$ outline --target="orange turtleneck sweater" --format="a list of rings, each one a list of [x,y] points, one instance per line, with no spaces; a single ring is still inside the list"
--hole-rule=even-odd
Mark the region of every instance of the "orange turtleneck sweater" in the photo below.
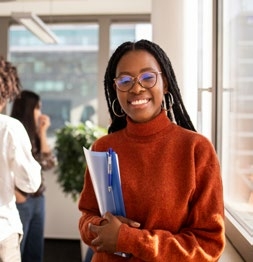
[[[171,262],[190,261],[198,262],[211,261],[217,261],[223,250],[225,241],[224,224],[223,218],[224,210],[222,184],[219,164],[215,150],[207,138],[197,133],[185,129],[170,122],[165,114],[161,113],[154,119],[145,123],[135,123],[128,119],[126,128],[98,139],[93,146],[93,151],[107,151],[110,146],[118,154],[123,195],[127,217],[142,224],[140,229],[132,228],[125,224],[121,225],[117,242],[117,251],[129,253],[133,255],[129,260],[115,255],[104,253],[95,253],[92,261],[99,262],[128,261],[132,262],[149,261]],[[79,224],[80,233],[84,242],[89,245],[95,236],[88,231],[88,223],[99,224],[102,219],[99,214],[99,210],[88,170],[86,170],[85,184],[79,200],[79,208],[82,212]]]

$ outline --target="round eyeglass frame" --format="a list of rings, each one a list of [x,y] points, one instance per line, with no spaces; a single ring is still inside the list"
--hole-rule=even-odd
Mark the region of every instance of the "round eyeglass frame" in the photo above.
[[[140,73],[138,76],[134,77],[130,76],[132,79],[133,83],[131,87],[129,89],[125,90],[120,89],[116,82],[117,80],[120,76],[116,77],[113,79],[116,86],[119,91],[123,92],[127,92],[131,90],[134,86],[136,83],[137,82],[142,88],[149,89],[153,88],[156,84],[157,82],[157,78],[158,74],[162,74],[162,72],[160,71],[147,71]],[[156,75],[156,79],[153,86],[149,87],[144,87],[140,81],[139,80],[139,76],[145,73],[154,73]]]

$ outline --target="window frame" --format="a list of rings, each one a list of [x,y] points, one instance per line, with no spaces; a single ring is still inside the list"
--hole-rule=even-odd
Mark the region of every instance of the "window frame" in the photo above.
[[[213,20],[215,31],[215,53],[214,51],[215,59],[215,65],[214,63],[215,72],[214,79],[215,77],[216,89],[217,92],[216,97],[216,111],[215,116],[214,127],[216,131],[216,141],[215,146],[220,160],[221,166],[224,160],[225,161],[222,157],[223,145],[224,147],[222,134],[223,122],[223,93],[229,91],[224,89],[223,88],[223,51],[224,53],[223,46],[223,30],[224,0],[213,0],[215,8],[214,7],[215,12],[214,15]],[[251,261],[253,256],[253,246],[250,239],[247,236],[248,232],[246,232],[242,225],[231,215],[225,203],[225,224],[226,236],[231,242],[233,246],[245,261]],[[226,182],[224,178],[223,179],[224,186]]]

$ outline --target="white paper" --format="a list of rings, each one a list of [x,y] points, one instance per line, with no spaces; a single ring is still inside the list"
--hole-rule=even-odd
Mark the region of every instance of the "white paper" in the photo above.
[[[97,200],[101,216],[103,215],[108,211],[115,215],[121,215],[125,216],[125,210],[121,188],[120,177],[117,155],[114,151],[113,171],[112,178],[113,183],[112,184],[113,186],[111,191],[108,190],[108,169],[107,156],[107,152],[98,152],[89,150],[83,147],[86,160],[91,178],[93,186]]]

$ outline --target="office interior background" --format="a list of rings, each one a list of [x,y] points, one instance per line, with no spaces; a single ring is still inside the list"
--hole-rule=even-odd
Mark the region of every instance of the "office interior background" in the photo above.
[[[85,117],[88,107],[95,109],[91,120],[96,124],[107,128],[109,122],[103,88],[103,78],[108,59],[115,48],[124,41],[134,41],[144,38],[156,42],[166,51],[172,62],[186,107],[197,129],[211,140],[215,147],[221,163],[225,204],[227,247],[232,255],[225,261],[253,261],[253,102],[253,0],[247,0],[118,0],[49,0],[33,1],[26,0],[8,1],[0,1],[0,52],[17,66],[24,89],[31,89],[42,96],[43,111],[51,117],[52,124],[49,134],[53,148],[55,137],[55,131],[67,122],[78,124]],[[47,188],[46,193],[46,218],[45,239],[80,239],[77,225],[80,214],[77,207],[77,203],[63,193],[57,182],[55,172],[47,172],[45,176]],[[57,36],[58,42],[54,44],[45,44],[12,17],[13,12],[32,12],[39,16]],[[226,252],[221,260],[229,256]]]

